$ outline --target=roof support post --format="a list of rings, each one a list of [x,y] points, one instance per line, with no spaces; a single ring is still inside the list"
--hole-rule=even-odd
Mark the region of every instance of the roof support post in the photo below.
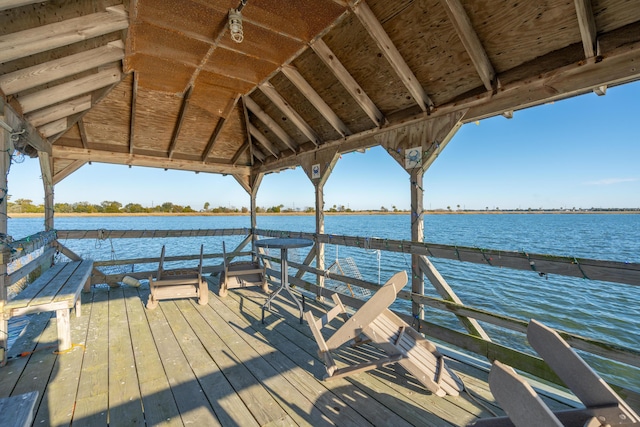
[[[423,184],[423,179],[424,173],[420,167],[410,170],[411,212],[411,240],[414,242],[424,242],[424,224],[423,201],[424,197]],[[424,295],[424,278],[419,263],[420,255],[416,254],[412,254],[411,258],[412,274],[411,278],[412,288],[412,292],[420,295]],[[424,312],[421,304],[412,301],[412,314],[415,319],[424,319]]]
[[[256,237],[257,219],[257,193],[262,180],[264,176],[263,172],[255,175],[251,175],[250,179],[251,183],[250,193],[250,217],[252,246],[253,260],[255,262],[257,262],[257,249],[255,245],[257,236]]]
[[[40,151],[39,155],[39,159],[44,190],[44,227],[46,232],[54,229],[54,188],[52,172],[53,168],[52,159],[49,154]]]
[[[340,156],[339,151],[335,150],[316,152],[314,158],[306,157],[301,160],[301,166],[313,184],[315,193],[315,208],[316,234],[324,234],[325,229],[324,214],[324,186],[328,179]],[[324,242],[316,241],[315,249],[316,251],[316,268],[320,270],[325,270]],[[317,275],[316,281],[318,292],[317,299],[322,302],[321,290],[324,286],[324,275]]]
[[[8,202],[7,176],[10,165],[10,155],[13,149],[9,132],[4,127],[0,127],[0,237],[7,235],[7,200]],[[0,249],[2,256],[0,263],[0,366],[4,366],[7,361],[8,333],[8,320],[2,315],[7,298],[7,287],[9,284],[7,278],[7,257],[9,250],[5,247],[4,242],[0,242]],[[7,119],[6,108],[3,102],[1,102],[0,118],[5,124]]]

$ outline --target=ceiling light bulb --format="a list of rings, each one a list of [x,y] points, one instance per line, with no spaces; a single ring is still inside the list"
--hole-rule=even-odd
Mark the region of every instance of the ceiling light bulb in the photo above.
[[[243,40],[243,36],[242,17],[241,12],[236,9],[231,9],[229,12],[229,27],[231,35],[232,40],[237,43],[241,43]]]

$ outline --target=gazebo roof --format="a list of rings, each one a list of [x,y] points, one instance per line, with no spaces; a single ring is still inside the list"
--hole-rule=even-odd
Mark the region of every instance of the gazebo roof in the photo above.
[[[443,120],[463,123],[501,114],[510,117],[515,110],[592,91],[603,95],[607,87],[640,79],[640,3],[626,0],[549,0],[541,3],[512,0],[354,0],[215,0],[130,0],[98,0],[57,1],[7,0],[0,2],[0,89],[6,104],[5,117],[10,127],[27,129],[17,144],[22,150],[49,154],[55,183],[90,161],[230,174],[249,189],[252,175],[314,162],[319,152],[343,153],[389,142],[389,136],[419,139],[424,126]],[[233,42],[229,27],[229,10],[241,8],[243,42]]]

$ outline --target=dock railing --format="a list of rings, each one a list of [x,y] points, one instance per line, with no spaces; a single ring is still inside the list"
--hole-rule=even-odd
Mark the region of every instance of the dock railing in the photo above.
[[[460,320],[463,331],[433,322],[405,312],[396,313],[430,337],[457,348],[481,356],[489,361],[499,360],[543,380],[562,384],[554,372],[538,357],[505,344],[494,342],[478,322],[490,325],[502,330],[525,334],[528,321],[465,305],[439,276],[429,259],[445,259],[511,269],[533,271],[541,275],[550,274],[611,282],[613,287],[617,283],[640,286],[640,264],[477,248],[398,240],[322,234],[288,231],[240,228],[234,229],[179,230],[59,230],[57,234],[37,236],[48,249],[46,255],[51,257],[51,247],[71,258],[78,255],[59,242],[76,239],[96,239],[211,238],[222,239],[228,235],[242,241],[227,255],[231,257],[256,255],[249,247],[254,238],[277,237],[307,238],[315,241],[302,263],[289,260],[289,266],[298,272],[290,277],[290,283],[319,297],[327,297],[336,292],[322,285],[326,278],[375,292],[380,285],[369,281],[328,272],[314,267],[318,245],[326,244],[419,256],[418,273],[428,279],[440,294],[440,298],[405,290],[398,293],[398,299],[453,314]],[[559,330],[562,337],[575,349],[627,365],[637,379],[640,366],[640,351]],[[159,255],[142,258],[111,260],[94,260],[95,269],[91,284],[107,283],[115,287],[126,275],[145,280],[153,270],[113,274],[106,274],[99,269],[105,266],[132,264],[140,265],[158,263]],[[631,387],[612,384],[621,397],[640,407],[640,392]],[[221,270],[222,252],[204,254],[205,260],[220,258],[220,262],[203,267],[206,274],[214,274]],[[258,254],[266,262],[269,276],[278,279],[281,273],[270,265],[281,261],[277,257],[263,253]],[[358,308],[365,302],[349,294],[340,298],[348,305]],[[194,255],[167,257],[167,261],[190,261],[199,258],[194,249]],[[54,245],[49,241],[53,236],[58,237]],[[24,275],[25,271],[13,274]],[[481,327],[478,332],[474,325]]]

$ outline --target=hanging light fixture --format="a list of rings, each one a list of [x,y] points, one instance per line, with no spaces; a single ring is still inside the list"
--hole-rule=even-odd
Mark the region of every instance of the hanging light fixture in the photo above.
[[[232,40],[237,43],[241,43],[243,41],[244,37],[243,33],[242,16],[241,12],[248,0],[241,0],[241,1],[237,9],[230,9],[228,18],[229,20],[229,27]]]

